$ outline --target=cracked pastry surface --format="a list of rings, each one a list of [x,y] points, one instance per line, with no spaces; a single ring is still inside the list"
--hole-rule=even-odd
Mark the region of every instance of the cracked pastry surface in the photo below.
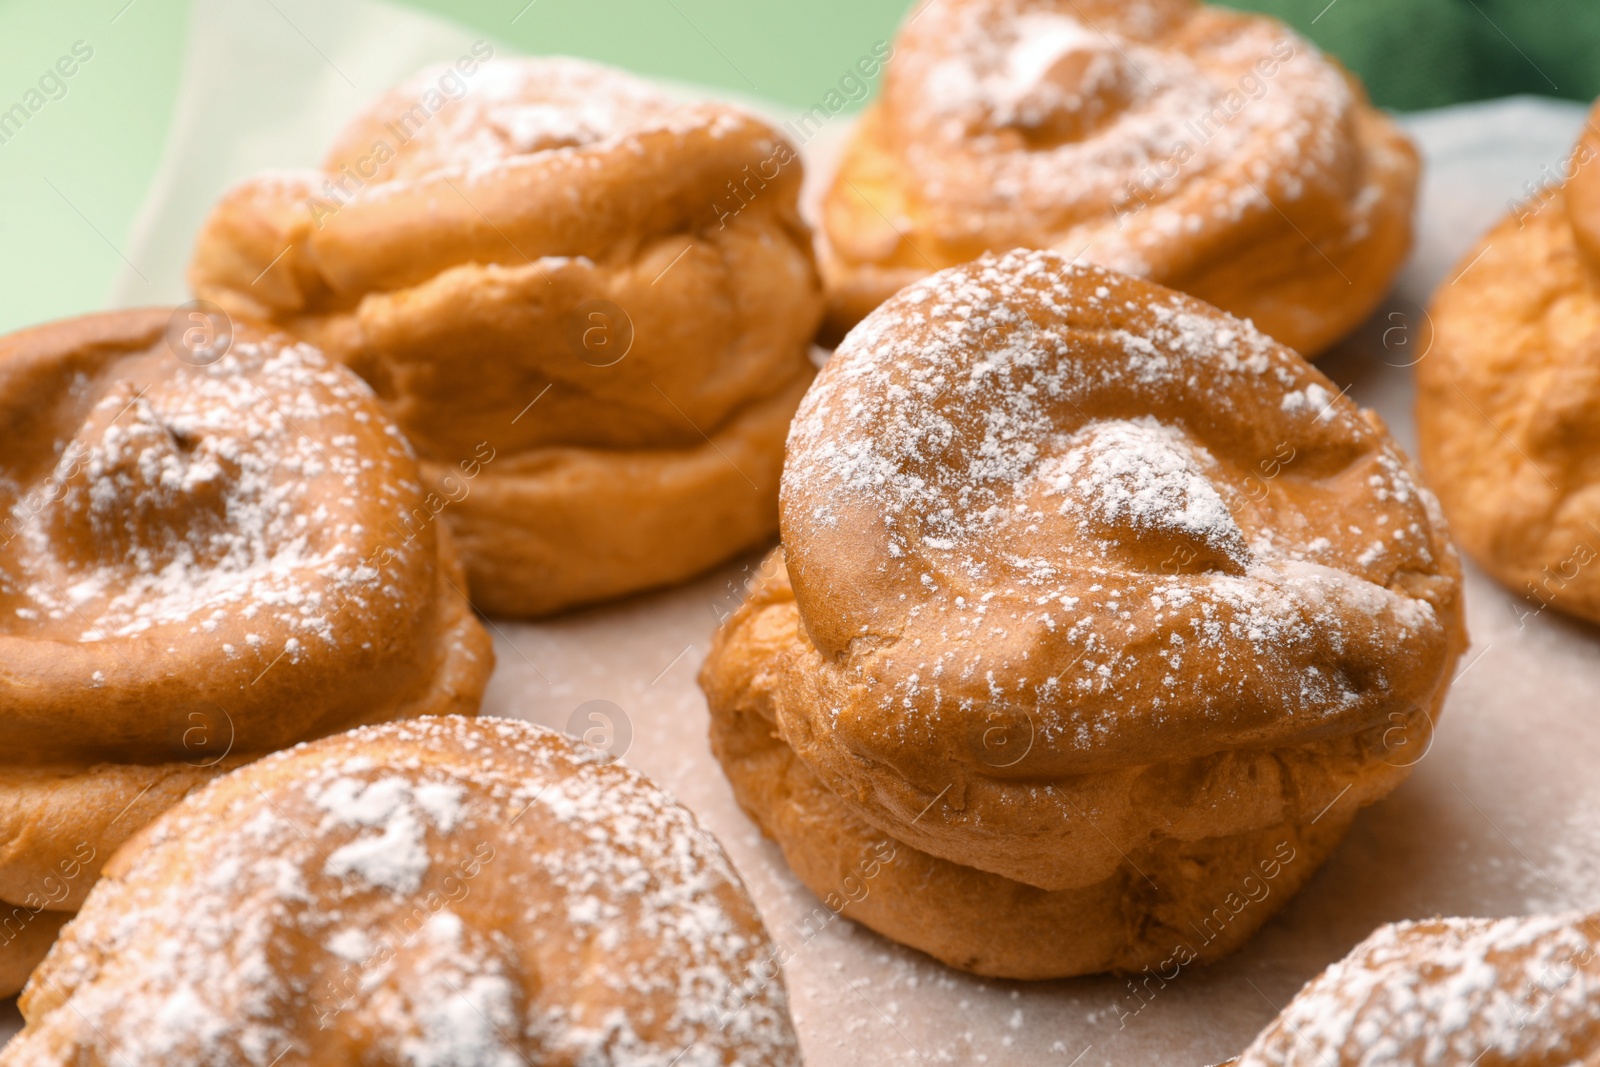
[[[1289,841],[1319,825],[1304,862],[1315,869],[1357,810],[1395,787],[1429,736],[1464,638],[1458,565],[1435,502],[1377,418],[1348,401],[1303,359],[1239,321],[1175,292],[1045,252],[1017,252],[942,272],[900,293],[855,329],[809,391],[790,435],[782,492],[783,561],[721,633],[702,677],[716,718],[740,707],[757,712],[852,817],[920,853],[1049,892],[1095,887],[1125,874],[1133,856],[1205,855],[1205,845],[1279,828]],[[1080,973],[1171,946],[1142,943],[1139,922],[1118,914],[1111,926],[1133,931],[1112,957],[1063,948],[1055,974]],[[1171,884],[1160,892],[1194,908],[1208,901]]]
[[[1571,179],[1502,219],[1466,256],[1434,294],[1429,314],[1433,343],[1416,364],[1416,419],[1422,460],[1465,552],[1523,601],[1517,614],[1530,617],[1550,608],[1594,622],[1600,621],[1600,470],[1600,359],[1600,179],[1594,174],[1600,144],[1591,123],[1564,166]]]
[[[836,338],[900,287],[929,272],[1017,246],[1049,248],[1193,294],[1244,319],[1298,351],[1313,357],[1361,322],[1380,300],[1408,252],[1419,158],[1395,122],[1370,106],[1360,85],[1333,61],[1276,20],[1182,0],[944,0],[919,9],[900,29],[879,98],[863,116],[824,203],[820,260],[829,299],[827,331]]]
[[[454,586],[463,581],[444,532],[429,526],[400,537],[389,521],[418,504],[423,493],[413,453],[359,378],[307,345],[241,331],[223,357],[203,367],[180,361],[167,346],[168,308],[88,315],[0,338],[0,432],[9,443],[0,470],[0,901],[7,915],[0,955],[41,954],[32,929],[78,907],[112,850],[189,791],[250,758],[356,724],[413,715],[475,712],[493,662],[489,639]],[[25,966],[8,957],[7,975]]]
[[[1303,988],[1279,1016],[1230,1067],[1470,1067],[1538,1067],[1600,1063],[1600,917],[1578,913],[1497,919],[1439,918],[1385,925]]]
[[[742,884],[712,837],[645,777],[545,728],[509,719],[446,717],[370,726],[276,754],[217,781],[170,810],[121,850],[20,1001],[28,1026],[0,1055],[3,1065],[234,1064],[277,1067],[371,1064],[603,1067],[798,1067],[800,1058],[774,949]]]
[[[796,210],[802,165],[792,147],[765,123],[722,103],[682,103],[628,75],[576,59],[488,60],[463,79],[468,87],[400,141],[392,124],[438,83],[440,71],[425,71],[377,100],[339,135],[320,171],[262,175],[233,188],[215,207],[197,242],[189,276],[195,292],[242,318],[262,319],[317,344],[366,378],[421,454],[424,473],[461,548],[475,605],[492,614],[539,615],[684,579],[773,536],[783,435],[813,370],[809,349],[822,307],[809,232]]]

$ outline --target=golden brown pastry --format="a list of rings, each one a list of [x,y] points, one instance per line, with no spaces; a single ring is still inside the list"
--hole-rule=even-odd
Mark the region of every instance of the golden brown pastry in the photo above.
[[[781,496],[783,552],[717,638],[701,678],[713,713],[713,742],[744,808],[784,849],[801,880],[825,896],[865,842],[885,842],[896,858],[846,914],[963,969],[1032,979],[1215,957],[1237,945],[1283,904],[1335,846],[1356,812],[1402,781],[1427,741],[1465,637],[1458,565],[1434,502],[1376,416],[1355,406],[1296,354],[1196,299],[1046,252],[1016,252],[943,271],[902,291],[856,328],[809,390],[790,436]],[[1014,900],[1003,921],[985,900]]]
[[[464,77],[467,89],[400,140],[393,125],[440,78],[428,70],[384,96],[341,133],[320,172],[269,175],[240,184],[217,205],[199,238],[189,277],[196,292],[241,317],[265,319],[320,346],[367,378],[422,455],[424,473],[461,548],[475,605],[491,613],[534,615],[678,581],[772,537],[784,434],[813,369],[808,352],[822,309],[809,232],[796,211],[802,169],[794,149],[762,121],[720,103],[683,104],[620,72],[569,59],[488,61]]]
[[[1383,296],[1409,249],[1418,157],[1397,125],[1369,105],[1361,86],[1334,62],[1275,20],[1184,0],[941,0],[920,7],[900,30],[878,101],[863,115],[824,203],[821,265],[829,300],[827,332],[836,337],[906,283],[931,271],[1016,246],[1050,248],[1182,290],[1236,314],[1301,353],[1315,356],[1364,319]]]
[[[60,913],[77,910],[113,850],[161,811],[226,770],[271,751],[361,723],[418,715],[476,711],[492,664],[491,644],[457,588],[463,580],[443,531],[432,525],[402,535],[391,520],[422,502],[414,455],[360,380],[307,345],[236,332],[229,353],[203,367],[178,358],[166,342],[168,308],[87,315],[0,338],[0,664],[0,980],[0,995],[13,994],[47,947]]]
[[[1416,414],[1421,458],[1461,545],[1485,570],[1525,600],[1524,618],[1550,608],[1600,622],[1600,180],[1592,163],[1600,149],[1592,120],[1567,165],[1572,179],[1506,216],[1461,262],[1434,294],[1431,310],[1433,345],[1417,364]]]
[[[510,720],[449,718],[364,728],[268,757],[186,798],[125,846],[21,997],[27,1027],[0,1055],[3,1067],[244,1064],[279,1067],[403,1064],[418,1067],[799,1067],[800,1058],[773,945],[738,877],[713,839],[650,781],[620,764],[601,765],[580,744],[544,728]]]
[[[1234,1064],[1238,1067],[1570,1067],[1600,1065],[1600,916],[1570,914],[1502,919],[1435,919],[1386,925],[1310,982]]]
[[[19,910],[0,901],[7,914],[4,920],[0,920],[0,965],[0,990],[8,996],[22,990],[31,972],[46,955],[62,927],[72,916],[71,912]]]

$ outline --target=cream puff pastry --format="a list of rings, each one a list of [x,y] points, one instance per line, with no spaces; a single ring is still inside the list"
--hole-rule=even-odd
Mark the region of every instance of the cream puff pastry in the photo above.
[[[202,367],[179,357],[166,341],[170,308],[97,314],[45,325],[0,340],[0,698],[0,990],[14,994],[66,914],[78,909],[112,851],[159,812],[233,766],[283,747],[362,723],[417,715],[476,712],[492,663],[492,645],[458,589],[464,582],[444,531],[432,525],[404,535],[394,522],[424,495],[413,453],[360,379],[304,344],[237,331],[226,354]]]
[[[898,859],[848,915],[964,969],[1036,979],[1153,964],[1176,952],[1207,960],[1234,948],[1275,911],[1328,855],[1358,811],[1395,788],[1426,743],[1465,638],[1458,564],[1435,502],[1375,415],[1358,408],[1301,358],[1241,321],[1173,291],[1047,252],[1016,252],[941,272],[904,290],[854,329],[806,395],[789,441],[781,498],[783,549],[719,635],[701,677],[713,715],[713,744],[745,809],[782,846],[800,878],[821,894],[866,844],[886,840]]]
[[[199,238],[189,275],[194,291],[240,317],[262,319],[316,344],[366,377],[422,456],[423,472],[461,549],[476,606],[490,613],[532,616],[678,581],[773,537],[784,433],[813,370],[809,347],[822,310],[810,234],[796,211],[802,168],[794,149],[767,124],[722,103],[682,103],[618,71],[571,59],[490,60],[465,79],[468,88],[416,128],[394,125],[439,77],[432,70],[390,91],[344,129],[319,172],[267,175],[241,183],[218,203]]]
[[[1419,157],[1397,124],[1370,106],[1359,83],[1277,20],[1186,0],[940,0],[919,6],[900,30],[878,100],[862,117],[823,205],[821,266],[828,294],[828,333],[836,338],[900,287],[932,271],[1017,246],[1051,248],[1189,293],[1241,317],[1308,357],[1322,351],[1366,317],[1380,300],[1408,252]]]
[[[1569,914],[1500,919],[1439,918],[1385,925],[1303,989],[1230,1067],[1581,1067],[1600,1062],[1600,916]]]
[[[1600,145],[1592,113],[1586,132],[1563,167],[1572,177],[1509,214],[1468,253],[1435,292],[1429,312],[1433,342],[1416,365],[1416,415],[1421,459],[1440,496],[1460,544],[1484,569],[1524,600],[1517,614],[1525,619],[1549,608],[1600,623],[1600,372],[1600,177],[1594,173]]]
[[[2,1067],[141,1063],[185,1067],[222,1063],[274,1067],[385,1064],[437,1067],[669,1067],[798,1067],[800,1059],[772,944],[737,875],[712,837],[647,779],[618,763],[602,764],[572,739],[520,721],[450,717],[363,728],[268,757],[189,796],[121,849],[20,1000],[27,1027],[0,1055]]]

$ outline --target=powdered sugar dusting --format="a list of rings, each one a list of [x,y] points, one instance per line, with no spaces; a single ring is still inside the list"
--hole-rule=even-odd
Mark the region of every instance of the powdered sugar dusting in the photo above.
[[[1363,233],[1381,197],[1373,168],[1361,166],[1353,113],[1365,106],[1342,73],[1305,40],[1273,21],[1224,13],[1203,5],[1150,0],[1086,7],[1057,0],[945,0],[925,7],[903,27],[884,83],[885,147],[902,158],[894,170],[916,206],[916,219],[897,223],[915,243],[923,239],[967,245],[981,232],[990,248],[1045,244],[1127,272],[1163,279],[1191,269],[1189,248],[1238,235],[1245,219],[1280,225],[1279,207],[1309,228],[1316,214],[1296,202],[1311,202],[1344,233]],[[850,234],[830,227],[830,234],[849,248]]]
[[[638,137],[654,132],[684,133],[703,129],[715,136],[726,135],[749,117],[725,104],[680,102],[650,83],[609,67],[573,57],[489,59],[474,73],[462,95],[443,104],[436,116],[400,144],[393,159],[382,168],[379,182],[365,193],[377,196],[385,185],[439,172],[467,170],[469,178],[507,160],[547,153],[631,145],[640,152]],[[370,114],[387,118],[390,112],[399,113],[437,84],[445,68],[429,68],[393,89]],[[329,170],[337,170],[343,155],[337,149],[329,160]],[[349,147],[359,154],[371,146],[358,141]]]
[[[22,533],[9,575],[0,572],[0,595],[12,591],[21,603],[10,612],[35,632],[46,630],[82,642],[116,641],[157,634],[211,635],[225,625],[274,636],[274,649],[297,661],[307,642],[334,643],[338,634],[329,617],[349,602],[398,610],[398,593],[369,562],[377,531],[365,527],[360,514],[376,500],[403,514],[404,493],[419,487],[392,484],[391,467],[375,460],[370,441],[333,428],[355,416],[359,422],[372,395],[365,385],[308,346],[240,343],[218,363],[141,389],[128,381],[117,381],[94,406],[77,437],[63,446],[56,468],[35,495],[48,503],[32,512],[16,504],[11,517]],[[382,443],[390,458],[410,459],[409,446],[389,427]],[[405,568],[421,547],[405,542],[394,549]]]
[[[376,1055],[410,1067],[526,1067],[527,1062],[514,1036],[521,1031],[522,993],[490,938],[468,927],[456,913],[445,907],[428,918],[416,938],[413,961],[417,970],[415,988],[401,989],[388,984],[375,990],[368,1012],[379,1022],[375,1045]]]
[[[1461,1067],[1482,1062],[1555,1064],[1584,1061],[1600,1039],[1600,943],[1600,917],[1568,914],[1508,919],[1442,919],[1386,925],[1308,985],[1239,1059],[1239,1067],[1340,1064],[1370,1067]]]
[[[329,854],[325,871],[335,878],[357,875],[370,884],[402,893],[415,893],[428,869],[428,856],[425,848],[424,827],[427,822],[448,822],[437,828],[448,831],[459,808],[462,786],[452,783],[433,783],[414,789],[405,778],[389,777],[369,782],[351,778],[338,779],[312,795],[315,803],[327,813],[321,827],[326,833],[345,826],[379,831],[359,837]],[[424,803],[419,795],[425,791],[431,802]],[[446,813],[446,821],[434,817]]]
[[[1148,417],[1092,423],[1074,435],[1070,449],[1043,471],[1042,478],[1070,499],[1060,507],[1063,513],[1083,514],[1085,526],[1094,521],[1111,527],[1126,525],[1136,528],[1173,530],[1223,554],[1242,566],[1250,558],[1243,535],[1222,497],[1202,473],[1196,455],[1181,434]]]
[[[1445,663],[1442,609],[1453,593],[1453,557],[1404,456],[1310,366],[1251,327],[1190,299],[1045,252],[1018,251],[933,275],[887,302],[851,332],[806,397],[790,435],[783,484],[783,532],[802,612],[841,620],[812,635],[834,655],[855,640],[870,648],[873,699],[902,710],[903,736],[919,736],[949,709],[972,715],[999,704],[1037,709],[1040,740],[1087,759],[1123,758],[1118,739],[1150,749],[1150,735],[1198,719],[1226,729],[1306,718],[1365,721],[1396,698],[1380,664],[1410,662],[1424,679]],[[1220,692],[1212,681],[1222,671],[1243,687],[1243,697]],[[1285,396],[1318,394],[1326,404],[1285,404]],[[1325,537],[1335,516],[1350,527]],[[1365,553],[1380,530],[1382,550]]]
[[[626,767],[594,763],[584,749],[545,729],[507,720],[445,718],[369,728],[266,758],[170,811],[125,874],[99,885],[43,972],[68,1001],[42,1017],[0,1057],[0,1065],[64,1063],[80,1052],[99,1061],[229,1063],[321,1062],[354,1037],[375,1061],[431,1067],[509,1067],[523,1063],[798,1065],[781,979],[759,972],[772,950],[732,868],[688,813]]]

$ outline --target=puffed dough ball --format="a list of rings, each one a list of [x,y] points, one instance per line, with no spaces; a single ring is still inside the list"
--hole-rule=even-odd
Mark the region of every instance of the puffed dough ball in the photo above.
[[[193,794],[123,846],[20,1000],[27,1027],[0,1054],[0,1067],[206,1067],[220,1063],[268,1067],[529,1067],[800,1067],[778,954],[744,888],[714,839],[648,779],[552,731],[519,721],[446,717],[363,728],[265,758]]]
[[[1386,925],[1309,983],[1230,1067],[1583,1067],[1600,1062],[1600,915],[1569,914],[1499,919],[1439,918]]]
[[[170,323],[189,324],[169,308],[80,316],[0,338],[0,750],[0,996],[15,993],[120,844],[167,808],[220,775],[267,753],[363,723],[415,716],[476,712],[494,660],[490,640],[460,591],[463,580],[447,531],[432,523],[398,535],[391,520],[424,505],[416,456],[360,378],[308,345],[238,327],[226,352],[198,354],[169,340]]]
[[[1416,414],[1421,458],[1462,547],[1482,567],[1524,601],[1516,611],[1525,618],[1549,609],[1600,622],[1600,175],[1600,137],[1588,131],[1565,165],[1574,174],[1564,188],[1551,189],[1500,221],[1462,261],[1435,293],[1431,306],[1432,346],[1416,365]]]
[[[681,581],[773,537],[784,434],[814,369],[809,352],[823,305],[808,229],[797,214],[802,168],[797,152],[771,126],[741,110],[714,102],[684,103],[622,72],[571,58],[495,59],[447,74],[466,88],[415,121],[404,118],[441,83],[441,70],[426,70],[382,97],[341,132],[320,171],[261,175],[232,189],[218,202],[198,239],[188,277],[197,295],[316,343],[369,381],[421,455],[431,511],[456,534],[476,607],[492,614],[535,616]]]
[[[901,287],[933,271],[1017,246],[1047,248],[1187,292],[1244,319],[1311,358],[1358,325],[1381,300],[1409,252],[1419,156],[1400,126],[1369,103],[1360,83],[1316,47],[1274,19],[1187,0],[940,0],[917,7],[901,28],[884,68],[883,92],[859,122],[823,204],[820,262],[829,301],[825,332],[836,338]]]
[[[1037,978],[1213,959],[1243,942],[1325,860],[1359,809],[1389,793],[1426,749],[1465,636],[1458,564],[1436,503],[1376,416],[1355,406],[1302,358],[1237,319],[1176,292],[1049,253],[1017,251],[937,273],[899,293],[853,330],[807,393],[789,438],[781,497],[782,548],[718,636],[701,678],[713,715],[713,744],[746,811],[782,845],[798,875],[820,895],[839,894],[841,879],[885,850],[896,856],[844,913],[956,965],[988,974]],[[988,900],[1014,901],[997,921]]]

